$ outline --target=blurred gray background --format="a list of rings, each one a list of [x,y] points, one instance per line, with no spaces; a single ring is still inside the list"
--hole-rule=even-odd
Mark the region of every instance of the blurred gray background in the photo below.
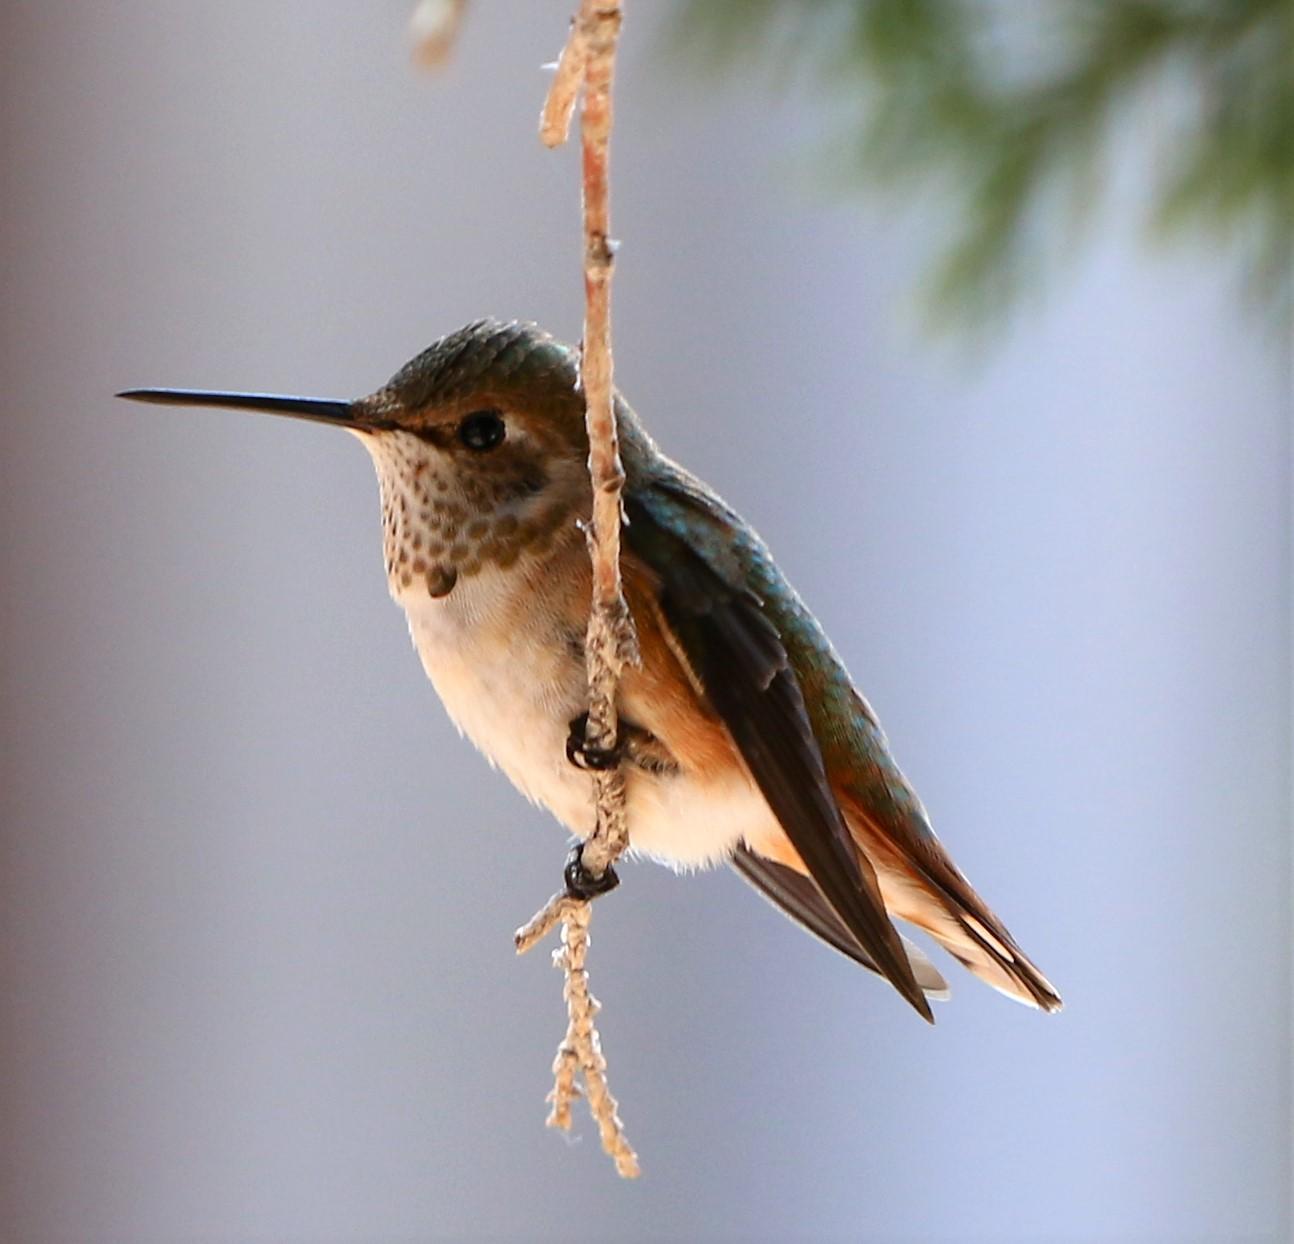
[[[812,108],[739,86],[714,94],[670,70],[656,50],[663,5],[632,4],[626,26],[614,168],[617,378],[661,442],[755,521],[850,663],[959,862],[1066,995],[1065,1013],[1041,1018],[951,968],[954,996],[927,1030],[890,991],[792,928],[726,872],[683,878],[641,863],[597,913],[593,967],[612,1077],[646,1177],[621,1184],[582,1112],[574,1144],[543,1128],[550,1061],[563,1024],[559,979],[542,951],[518,962],[510,933],[556,885],[565,841],[449,727],[385,592],[372,471],[358,444],[328,430],[226,413],[147,410],[112,401],[118,387],[173,384],[358,395],[435,337],[480,314],[531,317],[570,340],[581,325],[576,151],[543,151],[533,126],[571,3],[475,4],[449,70],[422,78],[407,67],[406,3],[18,3],[0,7],[3,470],[0,1237],[16,1241],[522,1240],[1287,1241],[1290,1227],[1290,362],[1288,345],[1239,310],[1229,272],[1199,251],[1146,254],[1136,235],[1140,164],[1156,160],[1155,106],[1142,113],[1092,246],[1051,301],[1026,310],[991,348],[932,342],[904,312],[926,250],[906,211],[828,207],[783,173],[787,155],[820,136]]]

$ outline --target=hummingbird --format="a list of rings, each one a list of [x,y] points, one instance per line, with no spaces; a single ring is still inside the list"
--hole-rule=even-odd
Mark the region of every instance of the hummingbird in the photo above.
[[[620,763],[625,774],[630,851],[684,871],[726,863],[777,907],[827,944],[888,981],[922,1017],[934,1022],[928,999],[947,997],[947,982],[927,956],[895,928],[894,918],[925,932],[973,974],[1007,996],[1046,1012],[1060,1009],[1061,998],[951,860],[895,759],[876,715],[827,638],[756,532],[707,485],[663,454],[618,392],[613,402],[624,470],[622,564],[625,595],[638,630],[641,664],[625,668],[618,691],[618,739],[609,754],[584,745],[587,695],[584,646],[592,578],[582,523],[591,512],[588,446],[578,352],[529,323],[481,319],[434,342],[371,395],[352,400],[145,388],[117,395],[144,402],[260,411],[347,428],[368,449],[379,481],[385,571],[391,596],[403,608],[420,661],[456,727],[526,796],[549,810],[578,840],[566,872],[568,888],[586,898],[615,884],[614,871],[595,878],[580,865],[578,842],[594,825],[593,785],[585,769]]]

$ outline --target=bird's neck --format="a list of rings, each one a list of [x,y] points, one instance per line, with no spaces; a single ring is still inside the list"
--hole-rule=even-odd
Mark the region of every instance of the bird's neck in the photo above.
[[[402,602],[413,592],[441,599],[488,567],[507,572],[524,559],[542,558],[576,530],[574,510],[569,493],[552,486],[541,495],[518,494],[496,502],[478,480],[469,488],[447,462],[413,436],[390,434],[362,437],[374,463],[379,483],[383,531],[384,563],[392,595]]]

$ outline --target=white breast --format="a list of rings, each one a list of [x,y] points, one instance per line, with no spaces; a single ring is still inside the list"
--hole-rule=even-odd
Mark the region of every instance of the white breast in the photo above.
[[[571,646],[568,621],[544,609],[542,595],[518,566],[505,573],[489,567],[459,582],[448,596],[436,599],[415,588],[394,594],[408,616],[411,635],[426,671],[456,726],[530,799],[548,808],[572,833],[582,837],[592,828],[594,815],[590,778],[569,764],[564,751],[570,722],[588,707],[583,661]],[[633,769],[628,776],[628,808],[632,850],[680,868],[701,867],[724,859],[744,836],[756,838],[778,830],[766,803],[744,775],[734,773],[729,782],[695,781],[685,773],[658,776]],[[513,592],[527,592],[526,608],[518,609]]]
[[[408,616],[411,635],[424,667],[455,725],[530,799],[548,808],[574,832],[585,833],[593,813],[588,779],[566,761],[565,746],[569,723],[581,713],[582,667],[570,649],[561,620],[544,612],[540,602],[518,623],[511,596],[515,576],[489,567],[460,581],[446,597],[435,599],[415,588],[396,597]]]

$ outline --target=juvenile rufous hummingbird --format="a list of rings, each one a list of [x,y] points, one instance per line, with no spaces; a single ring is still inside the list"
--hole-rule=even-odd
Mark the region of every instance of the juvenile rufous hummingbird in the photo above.
[[[619,762],[625,772],[631,850],[684,870],[725,862],[790,916],[845,955],[888,979],[923,1017],[933,1019],[926,996],[947,996],[941,973],[891,923],[892,916],[924,930],[976,976],[1020,1002],[1051,1012],[1061,998],[953,863],[932,830],[924,808],[892,756],[877,718],[823,632],[754,531],[706,485],[661,453],[626,402],[617,395],[615,409],[625,474],[622,571],[641,647],[641,666],[625,668],[618,695],[619,738],[611,756],[582,746],[587,691],[584,644],[592,580],[582,523],[592,509],[585,416],[576,352],[530,324],[480,320],[435,342],[371,395],[352,401],[182,390],[133,390],[119,396],[163,404],[234,407],[323,422],[354,432],[373,458],[380,486],[385,568],[391,595],[404,610],[421,661],[454,723],[528,798],[547,807],[578,839],[595,821],[589,767]],[[566,879],[577,892],[590,893],[615,882],[580,870],[577,848]]]

